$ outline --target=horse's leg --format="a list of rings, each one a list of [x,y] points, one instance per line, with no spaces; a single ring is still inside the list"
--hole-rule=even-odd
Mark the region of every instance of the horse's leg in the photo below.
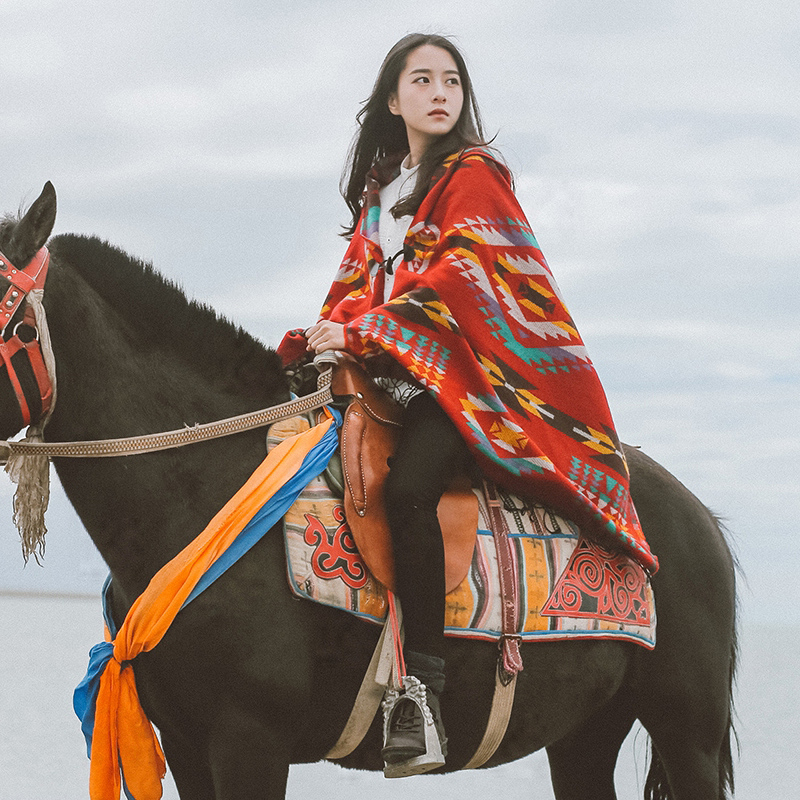
[[[211,774],[205,760],[198,757],[198,747],[187,742],[181,737],[161,731],[162,746],[180,798],[195,800],[215,800],[215,792]]]
[[[729,598],[729,608],[704,608],[683,618],[672,608],[672,597],[679,597],[676,590],[672,596],[666,595],[659,614],[659,638],[655,652],[639,654],[644,669],[637,670],[634,685],[637,696],[637,715],[652,738],[654,754],[649,780],[662,787],[668,783],[670,789],[661,788],[653,796],[655,800],[723,800],[732,771],[730,748],[731,724],[731,694],[735,657],[735,639],[732,616],[733,598]],[[684,606],[689,606],[693,597],[682,600]],[[713,587],[723,595],[725,590]]]
[[[286,722],[282,713],[276,711],[276,719],[266,719],[262,709],[254,713],[249,710],[231,706],[215,720],[209,743],[209,759],[215,792],[215,800],[284,800],[290,764],[291,737],[285,728]]]
[[[692,675],[684,674],[682,678],[688,682],[696,681],[697,691],[679,690],[654,698],[639,716],[653,741],[655,770],[651,768],[651,777],[663,787],[652,797],[673,800],[720,800],[725,797],[722,765],[730,731],[728,693],[714,683],[721,684],[720,676],[702,677],[696,665]],[[670,790],[663,788],[666,782]]]
[[[619,750],[635,719],[635,715],[623,690],[612,702],[594,714],[579,727],[557,742],[546,747],[554,793],[556,800],[616,800],[614,773]]]

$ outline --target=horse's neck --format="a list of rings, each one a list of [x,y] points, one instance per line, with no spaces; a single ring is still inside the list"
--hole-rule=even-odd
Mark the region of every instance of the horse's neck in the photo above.
[[[52,441],[110,438],[156,432],[232,416],[259,407],[251,398],[243,402],[234,389],[221,387],[218,376],[205,376],[165,348],[148,353],[134,352],[129,343],[138,339],[81,279],[74,279],[81,291],[64,275],[53,282],[48,312],[58,374],[58,400],[44,437]],[[263,430],[151,455],[98,459],[56,459],[56,467],[64,489],[105,560],[127,592],[135,594],[142,590],[153,573],[199,533],[224,502],[239,488],[264,455]],[[265,384],[263,405],[271,405],[277,392]]]

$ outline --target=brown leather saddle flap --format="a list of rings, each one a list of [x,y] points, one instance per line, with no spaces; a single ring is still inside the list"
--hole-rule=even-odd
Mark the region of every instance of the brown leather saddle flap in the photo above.
[[[355,361],[344,359],[334,367],[332,390],[335,395],[350,395],[352,400],[345,413],[341,433],[341,453],[344,481],[344,503],[347,521],[360,554],[376,579],[390,589],[394,589],[394,570],[391,537],[386,519],[383,488],[389,471],[388,460],[395,448],[400,432],[403,409],[375,384]],[[439,501],[438,512],[445,548],[445,583],[447,592],[457,587],[469,571],[475,544],[479,514],[479,502],[465,476],[456,481]]]

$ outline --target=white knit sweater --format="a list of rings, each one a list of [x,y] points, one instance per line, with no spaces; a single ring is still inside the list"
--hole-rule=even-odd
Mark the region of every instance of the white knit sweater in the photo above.
[[[379,242],[385,259],[392,257],[402,249],[405,236],[412,219],[412,214],[396,219],[390,212],[391,208],[397,203],[400,198],[411,193],[414,187],[418,165],[411,167],[404,166],[409,159],[408,155],[400,167],[400,174],[392,182],[381,188],[379,193],[381,210],[379,221]],[[384,302],[390,299],[394,282],[394,269],[385,276]]]

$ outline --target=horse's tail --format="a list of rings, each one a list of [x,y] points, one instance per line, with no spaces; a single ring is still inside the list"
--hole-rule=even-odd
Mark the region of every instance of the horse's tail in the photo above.
[[[728,682],[728,717],[725,732],[721,746],[718,765],[718,776],[719,800],[726,800],[734,794],[733,746],[734,742],[738,753],[738,738],[733,724],[734,714],[734,691],[739,659],[738,621],[739,611],[738,597],[734,597],[732,633],[731,637]],[[734,574],[741,575],[741,569],[735,552],[731,552]],[[725,531],[721,521],[717,516],[716,521],[721,531]]]
[[[735,742],[738,751],[738,738],[733,724],[734,710],[734,690],[738,661],[738,638],[736,622],[734,620],[731,648],[728,694],[728,720],[719,758],[719,799],[724,800],[734,794],[733,743]]]
[[[733,748],[731,743],[736,742],[738,748],[738,739],[733,725],[734,709],[734,691],[735,679],[738,663],[738,637],[735,623],[734,625],[731,646],[728,691],[728,719],[720,750],[718,766],[718,785],[719,789],[718,800],[728,800],[734,792]],[[651,739],[650,748],[650,765],[644,787],[644,800],[672,800],[665,768]]]
[[[650,744],[650,764],[644,788],[644,796],[645,800],[670,800],[670,791],[667,779],[666,770],[651,739]]]
[[[651,741],[650,746],[650,765],[644,787],[644,800],[673,800],[669,788],[666,771],[657,751]],[[733,796],[734,786],[733,763],[731,739],[736,737],[730,720],[721,749],[719,759],[719,800],[726,800]]]

